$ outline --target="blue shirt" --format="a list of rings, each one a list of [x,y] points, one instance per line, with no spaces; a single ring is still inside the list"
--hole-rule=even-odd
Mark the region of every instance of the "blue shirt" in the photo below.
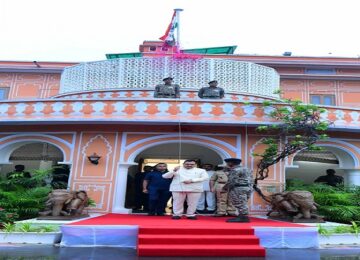
[[[169,190],[170,185],[172,180],[163,178],[162,175],[166,172],[153,171],[148,173],[147,173],[144,180],[147,180],[148,182],[148,188],[153,188],[160,189]]]

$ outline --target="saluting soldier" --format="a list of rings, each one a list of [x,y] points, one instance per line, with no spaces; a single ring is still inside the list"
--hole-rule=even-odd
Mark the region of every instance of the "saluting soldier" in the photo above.
[[[165,84],[158,84],[155,88],[154,94],[154,98],[180,98],[180,86],[176,84],[172,84],[173,80],[173,78],[171,77],[167,77],[163,79],[164,83]]]
[[[205,87],[201,88],[198,92],[198,96],[201,98],[210,99],[221,99],[223,98],[225,93],[223,88],[217,87],[218,83],[216,80],[213,80],[208,83],[209,85],[209,87]]]
[[[227,172],[226,172],[221,169],[214,172],[210,179],[210,191],[216,193],[216,200],[217,208],[216,212],[215,217],[222,217],[228,215],[232,216],[236,216],[236,208],[232,205],[230,199],[229,201],[229,196],[228,191],[223,189],[223,187],[227,184],[228,180]]]
[[[230,158],[226,159],[225,158],[226,166],[224,169],[228,176],[228,182],[222,189],[229,191],[229,198],[232,204],[238,211],[238,215],[236,218],[228,219],[227,222],[249,222],[248,213],[248,206],[247,202],[251,195],[252,191],[253,182],[252,177],[252,172],[248,169],[239,165],[241,164],[241,159],[235,158]]]

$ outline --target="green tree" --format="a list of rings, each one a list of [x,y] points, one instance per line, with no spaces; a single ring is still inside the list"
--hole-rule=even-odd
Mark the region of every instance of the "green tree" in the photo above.
[[[270,101],[263,101],[264,110],[269,111],[267,115],[275,120],[275,124],[257,127],[257,132],[265,133],[272,137],[266,137],[262,139],[261,143],[268,146],[262,153],[252,155],[260,157],[257,167],[254,188],[266,201],[267,199],[258,187],[258,182],[267,178],[269,174],[269,168],[279,162],[301,150],[305,149],[312,150],[320,150],[320,147],[315,146],[317,141],[327,138],[326,132],[331,122],[321,119],[321,114],[327,111],[315,105],[302,103],[301,101],[295,101],[287,99],[274,102]]]

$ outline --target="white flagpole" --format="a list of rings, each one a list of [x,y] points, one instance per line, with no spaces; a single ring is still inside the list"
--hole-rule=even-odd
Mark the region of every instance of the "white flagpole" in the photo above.
[[[180,51],[180,12],[184,10],[183,9],[177,8],[173,10],[176,12],[177,26],[177,35],[176,39],[177,53],[181,52]]]

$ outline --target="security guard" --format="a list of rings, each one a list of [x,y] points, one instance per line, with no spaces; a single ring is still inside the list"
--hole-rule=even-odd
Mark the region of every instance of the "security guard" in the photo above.
[[[228,182],[222,189],[229,191],[229,198],[232,204],[238,211],[238,215],[236,218],[228,219],[227,222],[249,222],[248,213],[248,207],[247,203],[252,191],[253,182],[252,177],[252,173],[249,169],[240,166],[241,159],[235,158],[224,159],[227,165],[224,169],[228,176]]]
[[[216,200],[217,208],[216,212],[215,217],[220,217],[228,215],[232,216],[236,216],[236,210],[229,199],[228,193],[227,190],[223,190],[223,188],[226,184],[228,182],[228,178],[227,173],[222,170],[216,170],[210,179],[210,189],[211,191],[216,193]]]
[[[163,79],[164,83],[165,84],[158,84],[155,88],[154,94],[154,98],[180,98],[180,86],[176,84],[172,84],[173,78],[171,77],[167,77]]]
[[[209,87],[205,87],[201,88],[198,92],[198,96],[201,98],[212,99],[221,99],[224,97],[224,93],[225,94],[223,89],[219,87],[217,87],[218,83],[216,80],[213,80],[208,83],[209,85]]]
[[[165,212],[166,205],[171,196],[171,192],[169,191],[171,182],[171,179],[166,179],[161,176],[167,172],[167,165],[164,163],[159,163],[154,166],[154,170],[146,175],[143,184],[143,192],[149,194],[149,211],[148,215],[152,216],[154,215],[163,216]]]

